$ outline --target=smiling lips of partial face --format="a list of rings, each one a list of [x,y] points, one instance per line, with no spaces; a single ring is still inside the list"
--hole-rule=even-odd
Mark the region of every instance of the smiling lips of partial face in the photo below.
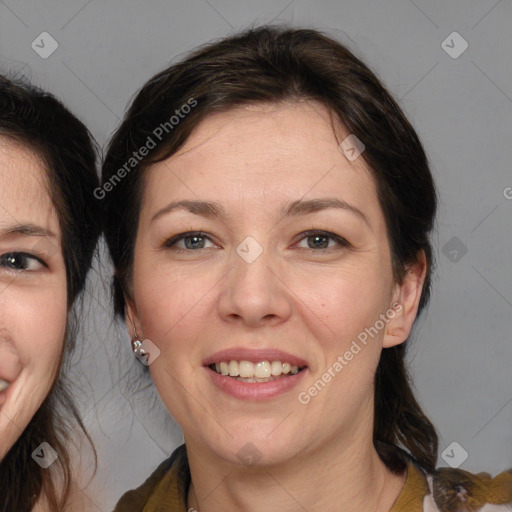
[[[12,386],[16,379],[8,380],[5,379],[0,377],[0,408],[3,406],[7,399],[7,393]]]
[[[0,378],[0,392],[2,392],[6,390],[10,384],[9,382],[5,380]]]
[[[1,336],[0,341],[0,393],[6,392],[16,379],[21,371],[21,363],[8,337]],[[0,399],[0,406],[2,402]]]
[[[215,353],[204,361],[202,365],[219,374],[240,381],[250,383],[268,382],[294,375],[306,369],[308,364],[305,361],[290,354],[277,350],[260,350],[229,349]]]

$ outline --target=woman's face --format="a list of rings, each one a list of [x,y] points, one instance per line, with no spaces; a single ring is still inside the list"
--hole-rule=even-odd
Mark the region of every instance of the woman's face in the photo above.
[[[48,394],[57,375],[64,343],[67,312],[66,272],[61,250],[61,237],[58,219],[47,190],[43,165],[34,154],[6,137],[0,137],[0,458],[1,460],[16,441]]]
[[[136,239],[132,296],[128,312],[141,334],[161,351],[149,367],[160,397],[183,428],[187,446],[196,446],[206,453],[239,464],[260,459],[261,463],[278,463],[329,445],[335,439],[372,441],[373,381],[381,349],[405,341],[415,315],[422,276],[414,270],[401,286],[394,282],[385,222],[377,197],[376,186],[362,158],[352,159],[354,153],[344,146],[350,159],[344,156],[335,137],[327,109],[315,103],[247,107],[213,115],[202,122],[179,152],[148,170]],[[338,133],[340,142],[350,133]]]

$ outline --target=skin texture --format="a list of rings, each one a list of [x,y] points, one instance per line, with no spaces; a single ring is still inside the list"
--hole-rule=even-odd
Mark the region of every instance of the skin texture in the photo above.
[[[133,282],[126,313],[141,337],[151,340],[162,353],[149,367],[161,400],[183,428],[192,474],[188,505],[204,512],[216,510],[335,510],[389,510],[404,482],[404,475],[392,475],[380,460],[372,444],[373,380],[381,350],[403,342],[409,334],[416,314],[425,272],[424,257],[411,267],[402,285],[394,282],[385,224],[373,179],[361,157],[350,163],[337,146],[349,134],[340,126],[333,127],[327,110],[317,102],[244,107],[210,116],[199,125],[179,152],[148,170],[135,247]],[[298,387],[279,396],[261,401],[240,400],[218,390],[201,361],[217,351],[232,347],[280,349],[306,360],[308,367]],[[306,405],[299,402],[297,393],[308,390],[366,328],[371,326],[397,302],[403,307],[353,359]],[[361,211],[368,222],[347,209],[330,208],[280,219],[278,213],[289,201],[336,197]],[[225,218],[206,217],[181,209],[151,219],[170,202],[184,199],[220,202],[228,213]],[[315,229],[331,232],[349,241],[346,247],[327,237],[328,249],[309,248],[304,232]],[[183,240],[168,248],[165,243],[170,237],[188,231],[204,231],[208,237],[201,249],[186,249]],[[236,247],[249,235],[264,249],[256,260],[249,264],[236,253]],[[245,466],[237,454],[248,442],[256,447],[259,459],[254,466]]]
[[[0,393],[0,460],[16,441],[48,394],[57,376],[64,344],[67,312],[66,297],[66,274],[61,248],[61,233],[57,216],[47,191],[44,168],[41,162],[33,153],[6,137],[0,137],[0,377],[12,382],[4,393]],[[34,229],[50,231],[53,235],[30,234],[12,232],[21,225],[31,225]],[[18,253],[15,261],[8,255]]]

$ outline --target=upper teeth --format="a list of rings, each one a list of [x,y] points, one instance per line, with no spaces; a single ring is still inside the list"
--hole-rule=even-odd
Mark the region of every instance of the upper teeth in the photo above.
[[[6,390],[10,384],[10,383],[2,379],[0,379],[0,392],[2,392]]]
[[[295,374],[299,372],[299,367],[291,365],[290,363],[283,363],[280,361],[262,361],[255,363],[243,360],[239,361],[232,360],[230,361],[225,361],[215,364],[215,370],[222,375],[228,375],[232,377],[259,378],[267,378],[273,376],[277,376],[288,373]]]

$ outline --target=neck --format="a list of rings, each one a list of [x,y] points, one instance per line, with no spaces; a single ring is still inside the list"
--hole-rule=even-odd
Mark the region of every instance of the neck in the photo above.
[[[313,450],[303,452],[285,463],[251,468],[236,466],[221,459],[202,448],[196,449],[187,442],[187,450],[192,480],[188,496],[188,511],[191,507],[199,512],[211,512],[221,510],[241,510],[248,512],[267,510],[321,512],[347,510],[386,512],[390,510],[405,483],[405,475],[393,475],[379,458],[372,442],[363,442],[352,438],[349,443],[338,435],[336,439]]]

